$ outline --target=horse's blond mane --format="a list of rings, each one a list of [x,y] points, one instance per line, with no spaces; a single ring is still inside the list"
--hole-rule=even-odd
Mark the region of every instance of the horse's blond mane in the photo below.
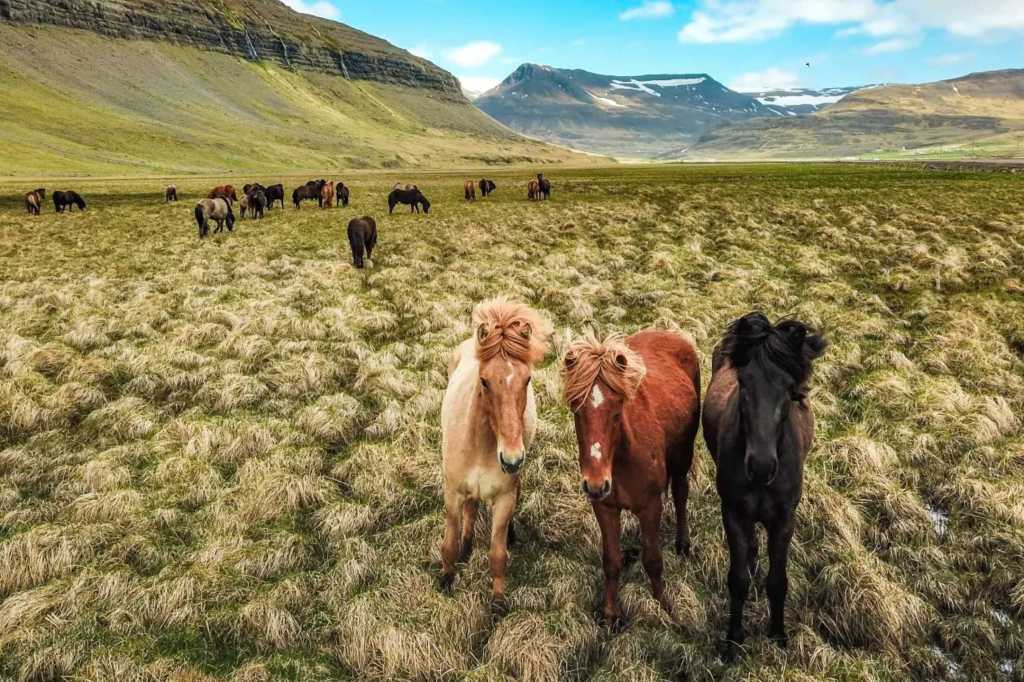
[[[538,364],[548,352],[548,340],[552,331],[551,323],[529,306],[500,297],[479,303],[473,310],[472,319],[476,332],[476,351],[478,359],[483,362],[500,355],[532,365]]]
[[[620,334],[612,334],[599,341],[592,332],[570,344],[565,353],[561,371],[565,398],[574,412],[582,406],[599,378],[613,391],[627,400],[633,399],[646,374],[646,367],[641,357],[625,343],[625,337]]]

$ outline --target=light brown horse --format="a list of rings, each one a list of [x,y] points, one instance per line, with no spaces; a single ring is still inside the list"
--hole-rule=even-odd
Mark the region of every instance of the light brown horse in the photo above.
[[[321,190],[321,208],[330,208],[333,206],[334,198],[334,182],[330,181],[325,184]]]
[[[456,349],[449,364],[449,381],[442,405],[442,434],[445,528],[441,551],[442,561],[441,588],[449,591],[454,580],[456,561],[467,561],[472,551],[474,526],[479,504],[490,502],[493,508],[489,558],[492,583],[492,607],[498,614],[506,610],[505,597],[508,543],[512,518],[520,490],[519,473],[536,430],[536,405],[531,382],[532,370],[546,355],[552,326],[538,312],[525,305],[499,298],[476,305],[472,318],[474,334]]]
[[[467,180],[464,184],[464,196],[466,201],[471,201],[475,200],[476,196],[476,183],[471,180]]]
[[[45,198],[45,188],[40,188],[24,194],[24,198],[26,209],[29,214],[36,215],[40,215],[42,205]]]
[[[233,202],[237,202],[238,200],[237,194],[234,187],[231,184],[227,185],[219,186],[210,191],[207,198],[212,199],[220,198],[227,199]]]
[[[528,184],[528,200],[540,200],[540,183],[536,180],[530,180]]]
[[[602,534],[604,581],[603,618],[608,626],[618,631],[624,624],[617,594],[624,556],[620,547],[621,509],[631,510],[637,517],[641,528],[643,565],[650,580],[653,595],[668,613],[672,608],[664,593],[663,564],[659,535],[664,492],[671,486],[676,515],[676,552],[688,555],[690,546],[687,517],[688,478],[700,416],[700,368],[693,343],[675,332],[645,330],[625,339],[614,334],[601,341],[591,335],[571,343],[561,364],[565,398],[574,412],[583,490],[592,504]]]

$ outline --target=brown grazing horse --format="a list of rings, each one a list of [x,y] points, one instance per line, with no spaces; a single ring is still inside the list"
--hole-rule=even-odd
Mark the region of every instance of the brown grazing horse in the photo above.
[[[29,192],[24,195],[24,199],[27,212],[34,215],[39,215],[41,212],[42,205],[45,198],[45,188],[40,188]]]
[[[235,189],[232,185],[222,185],[224,186],[219,186],[210,191],[207,198],[212,199],[221,198],[230,200],[237,203],[238,199]]]
[[[672,608],[664,593],[663,564],[659,535],[664,493],[671,484],[676,516],[675,550],[680,554],[689,554],[690,544],[687,517],[688,479],[700,414],[700,366],[692,343],[677,333],[646,329],[626,339],[615,335],[599,340],[591,335],[571,343],[561,364],[565,398],[574,412],[583,490],[591,501],[602,535],[604,580],[603,621],[615,632],[624,626],[618,594],[623,555],[620,545],[621,509],[632,511],[639,520],[642,539],[642,559],[655,598],[668,613]]]
[[[334,201],[334,181],[326,182],[321,190],[321,197],[320,208],[332,208]]]
[[[361,270],[364,266],[364,259],[370,259],[377,242],[377,228],[375,220],[369,215],[351,220],[348,224],[347,233],[352,253],[354,267]]]
[[[175,185],[168,185],[165,190],[165,203],[174,202],[178,202],[177,189]]]
[[[474,335],[458,346],[449,363],[449,380],[441,409],[445,524],[442,553],[441,589],[449,590],[454,580],[456,561],[467,561],[472,551],[474,526],[480,502],[493,504],[489,559],[492,582],[492,609],[501,615],[506,609],[507,544],[511,533],[511,523],[520,490],[520,472],[537,427],[536,404],[531,381],[533,368],[546,356],[551,326],[538,312],[525,305],[500,298],[477,304],[472,317]]]
[[[538,180],[530,180],[528,184],[528,200],[540,200],[540,186]]]
[[[762,313],[752,313],[732,323],[713,355],[713,375],[708,390],[703,417],[704,438],[717,467],[716,480],[730,555],[729,575],[730,611],[725,657],[733,660],[744,641],[743,610],[757,555],[755,524],[759,522],[767,529],[769,565],[767,583],[770,617],[770,637],[785,648],[787,640],[783,615],[788,588],[787,556],[795,525],[795,513],[802,494],[803,468],[814,434],[814,418],[808,399],[808,385],[813,363],[827,348],[827,342],[801,322],[786,319],[773,326]]]
[[[475,200],[476,196],[476,187],[475,182],[471,180],[464,181],[464,196],[466,201],[470,201]]]

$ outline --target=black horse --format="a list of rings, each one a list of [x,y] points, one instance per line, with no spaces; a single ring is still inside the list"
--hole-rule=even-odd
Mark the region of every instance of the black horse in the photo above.
[[[268,208],[273,208],[275,202],[279,201],[282,209],[285,207],[285,192],[282,184],[277,184],[269,186],[265,190],[265,196],[266,194]]]
[[[73,191],[54,191],[52,196],[56,212],[61,213],[67,208],[71,212],[73,206],[77,206],[81,212],[86,209],[86,204],[80,195]]]
[[[295,189],[292,196],[293,203],[296,209],[300,208],[301,201],[306,200],[316,200],[319,208],[323,206],[322,189],[326,184],[326,180],[308,181],[306,184]]]
[[[171,185],[166,187],[165,192],[165,203],[174,202],[178,201],[177,189],[175,185]]]
[[[551,182],[542,174],[538,174],[537,178],[539,185],[540,199],[546,200],[550,199],[551,191]]]
[[[411,206],[411,212],[418,212],[421,205],[424,213],[429,213],[430,203],[422,193],[415,185],[410,189],[394,189],[388,196],[389,214],[392,213],[396,205],[400,203]]]
[[[374,219],[368,215],[363,217],[351,220],[348,226],[347,232],[352,254],[354,267],[361,269],[364,267],[364,251],[366,259],[370,259],[377,242],[377,227]]]
[[[258,183],[251,183],[243,186],[243,194],[249,195],[253,193],[257,189],[265,191],[266,189],[264,186]]]
[[[492,180],[484,178],[480,180],[479,184],[479,188],[482,196],[485,197],[492,193],[496,190],[496,184]]]
[[[265,192],[261,187],[257,185],[246,195],[248,200],[248,206],[251,218],[256,219],[262,219],[268,205],[268,201]]]
[[[336,183],[335,191],[337,204],[341,207],[345,207],[349,206],[350,192],[349,188],[340,181]]]
[[[717,485],[730,555],[728,582],[730,597],[730,616],[726,642],[726,658],[733,659],[744,641],[743,610],[758,552],[755,524],[759,522],[767,529],[769,565],[767,582],[770,616],[770,635],[782,648],[788,643],[783,616],[788,587],[787,556],[795,525],[795,512],[801,497],[804,462],[813,440],[814,418],[808,399],[808,387],[813,361],[825,351],[828,342],[797,320],[783,320],[774,326],[762,313],[752,313],[732,323],[713,355],[713,373],[703,412],[704,438],[717,467]]]

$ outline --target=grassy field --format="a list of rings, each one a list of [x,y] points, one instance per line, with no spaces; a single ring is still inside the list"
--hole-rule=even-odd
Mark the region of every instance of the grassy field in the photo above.
[[[17,197],[29,186],[0,183],[0,679],[241,680],[413,679],[786,680],[1019,679],[1024,669],[1024,282],[1024,183],[1011,175],[937,173],[865,165],[652,167],[550,172],[555,198],[545,205],[525,202],[525,175],[498,174],[494,199],[464,204],[459,175],[351,174],[352,208],[274,212],[262,222],[241,221],[233,233],[198,242],[189,201],[213,181],[179,181],[182,204],[163,205],[159,181],[72,182],[91,205],[85,214],[26,216]],[[556,349],[588,327],[629,332],[650,325],[688,330],[698,341],[707,381],[710,350],[729,320],[755,308],[819,325],[833,345],[817,366],[812,402],[820,419],[790,564],[790,649],[784,653],[766,642],[767,606],[761,585],[752,591],[747,655],[728,668],[717,657],[725,617],[727,558],[711,462],[700,444],[690,505],[694,553],[688,561],[666,553],[666,578],[676,620],[659,611],[638,563],[624,574],[623,602],[631,625],[615,636],[594,620],[601,575],[597,524],[579,488],[572,420],[562,404],[554,353],[536,377],[541,422],[526,468],[509,583],[510,614],[492,621],[485,551],[462,568],[452,597],[436,590],[442,522],[439,411],[449,353],[469,332],[469,312],[476,301],[504,292],[542,309],[556,322]],[[342,237],[348,219],[367,213],[377,216],[381,242],[371,269],[353,270]],[[395,180],[416,181],[434,203],[430,216],[387,215],[383,196]],[[636,545],[636,524],[629,521],[625,543]]]

